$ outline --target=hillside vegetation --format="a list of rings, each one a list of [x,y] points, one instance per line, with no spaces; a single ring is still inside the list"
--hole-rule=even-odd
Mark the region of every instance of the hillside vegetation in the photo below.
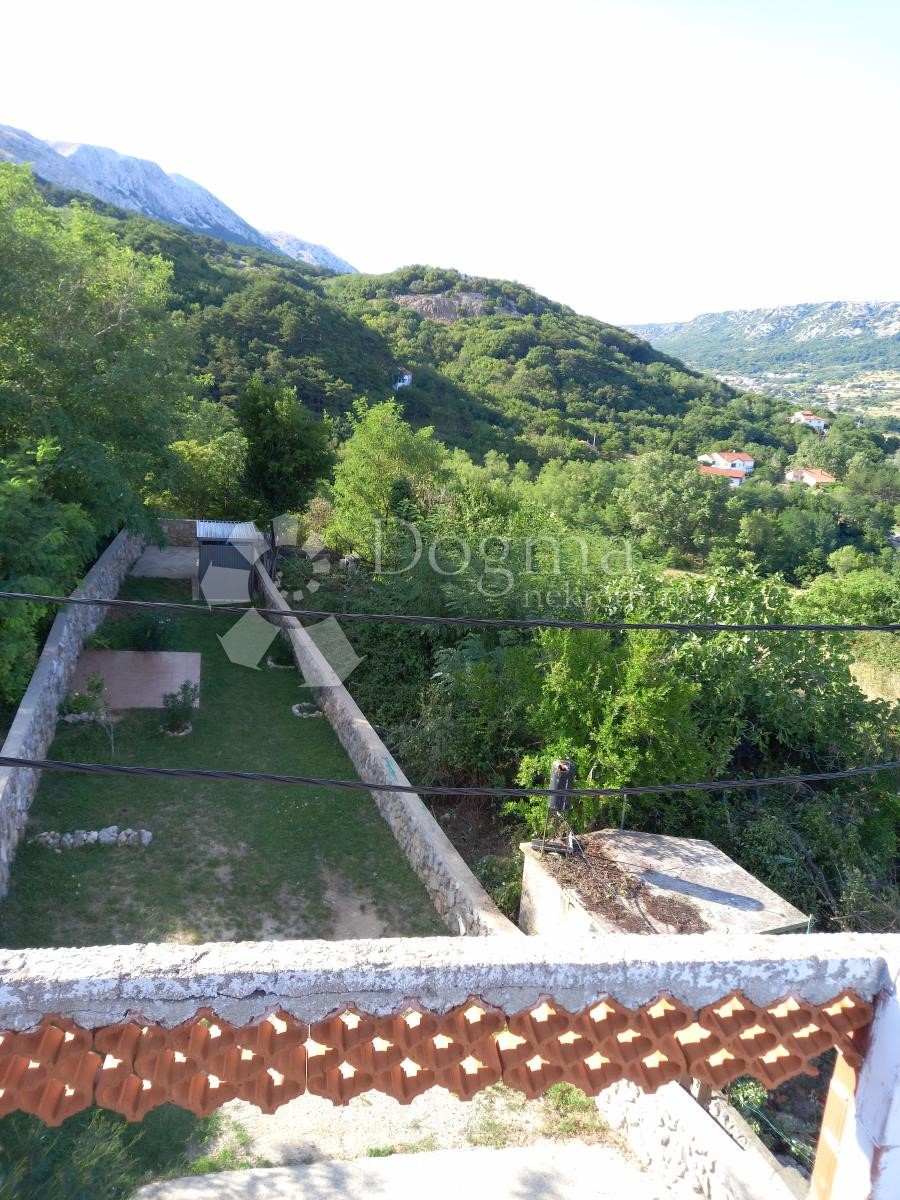
[[[302,534],[361,557],[359,570],[317,576],[317,609],[662,621],[833,621],[881,624],[900,620],[900,570],[887,538],[900,517],[899,438],[880,425],[832,415],[826,437],[789,423],[790,407],[775,398],[737,390],[690,369],[627,332],[579,315],[519,285],[419,265],[379,277],[332,276],[258,250],[235,247],[50,191],[42,198],[26,169],[0,165],[0,588],[64,592],[122,523],[152,535],[157,514],[268,519],[296,512]],[[573,757],[582,783],[612,786],[831,771],[898,758],[895,709],[863,697],[849,673],[853,656],[892,671],[897,665],[896,639],[887,635],[610,633],[573,630],[484,631],[355,624],[349,635],[363,662],[348,684],[413,776],[424,783],[544,783],[553,756]],[[712,839],[827,927],[886,928],[896,924],[897,779],[886,772],[811,788],[797,786],[585,803],[572,814],[578,828],[612,823]],[[52,613],[41,606],[7,602],[0,609],[0,699],[16,702]],[[718,448],[742,449],[757,461],[753,476],[738,488],[698,472],[696,454]],[[839,481],[827,489],[782,483],[788,465],[823,467]],[[514,839],[537,826],[540,805],[510,801],[504,813]],[[312,564],[288,556],[282,586],[305,597]],[[411,385],[392,391],[400,367],[412,373]]]

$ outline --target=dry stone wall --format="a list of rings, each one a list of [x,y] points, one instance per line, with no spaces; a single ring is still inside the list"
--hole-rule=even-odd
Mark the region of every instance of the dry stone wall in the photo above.
[[[2,756],[28,759],[45,757],[54,736],[60,702],[67,692],[83,643],[102,623],[107,609],[99,606],[75,606],[58,611],[33,675],[3,745]],[[0,768],[0,897],[7,892],[11,863],[39,782],[37,771],[22,768]],[[116,597],[123,578],[139,555],[143,545],[142,540],[123,530],[113,541],[87,574],[83,586],[72,595],[109,599]]]

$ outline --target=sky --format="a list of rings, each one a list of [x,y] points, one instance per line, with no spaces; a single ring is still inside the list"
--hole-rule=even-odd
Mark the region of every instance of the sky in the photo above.
[[[327,246],[365,272],[383,272],[413,262],[521,281],[577,310],[617,324],[682,320],[703,312],[815,301],[900,299],[900,244],[897,215],[900,174],[900,6],[889,0],[430,0],[203,0],[57,3],[6,6],[0,120],[45,139],[95,143],[151,160],[201,183],[259,229],[282,229]]]

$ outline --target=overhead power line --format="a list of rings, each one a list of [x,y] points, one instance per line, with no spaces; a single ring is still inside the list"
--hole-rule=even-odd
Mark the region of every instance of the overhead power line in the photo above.
[[[326,610],[254,608],[259,615],[276,618],[320,619],[335,618],[341,621],[444,626],[525,629],[556,628],[630,632],[654,630],[690,633],[747,632],[900,632],[900,624],[802,623],[751,623],[636,621],[585,621],[550,618],[495,618],[466,616],[460,617],[388,613],[335,612]],[[249,610],[247,605],[213,605],[206,607],[189,603],[59,596],[47,594],[0,591],[0,600],[21,601],[59,605],[84,605],[137,610],[182,611],[194,614],[221,612],[241,615]]]
[[[396,783],[286,775],[268,773],[190,768],[164,768],[144,766],[75,762],[0,756],[0,767],[25,768],[129,777],[180,778],[336,788],[364,791],[378,791],[420,795],[453,796],[472,796],[488,798],[529,797],[547,798],[557,794],[549,789],[519,788],[432,786],[416,786]],[[565,794],[571,797],[638,796],[680,792],[722,790],[745,790],[763,787],[825,782],[900,769],[900,760],[833,772],[656,785],[572,789]]]

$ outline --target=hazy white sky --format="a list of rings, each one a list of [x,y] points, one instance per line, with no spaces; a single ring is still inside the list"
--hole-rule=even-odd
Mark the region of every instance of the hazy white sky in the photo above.
[[[900,6],[889,0],[535,0],[294,0],[52,3],[7,5],[3,17],[0,120],[47,139],[91,142],[150,159],[203,184],[253,224],[324,243],[364,271],[382,271],[416,261],[520,280],[583,312],[617,323],[689,318],[702,311],[830,299],[900,299],[898,119],[900,115]]]

